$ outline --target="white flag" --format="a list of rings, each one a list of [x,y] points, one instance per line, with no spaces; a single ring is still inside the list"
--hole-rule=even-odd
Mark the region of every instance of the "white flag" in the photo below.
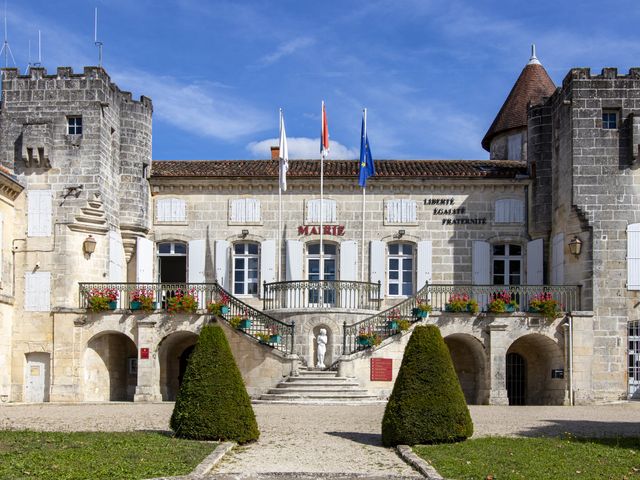
[[[288,150],[286,134],[285,130],[284,117],[282,111],[280,111],[280,129],[279,152],[279,159],[280,163],[279,165],[280,187],[282,191],[286,191],[287,188],[286,177],[289,168],[288,161]]]

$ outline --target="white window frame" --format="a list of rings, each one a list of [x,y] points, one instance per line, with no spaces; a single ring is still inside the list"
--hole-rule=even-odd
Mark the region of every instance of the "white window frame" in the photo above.
[[[417,255],[416,246],[410,242],[394,242],[387,245],[387,258],[386,267],[387,273],[386,277],[387,283],[387,295],[390,297],[407,297],[415,294],[416,288],[416,259]],[[402,285],[407,282],[404,281],[407,274],[402,268],[403,260],[410,258],[412,261],[412,268],[409,274],[411,282],[411,293],[407,294],[403,293]],[[392,279],[391,277],[391,260],[398,260],[398,279]],[[394,254],[390,253],[390,247],[393,245],[403,245],[402,253]],[[411,254],[407,255],[404,251],[404,245],[411,247]],[[391,293],[391,286],[395,284],[398,288],[398,293]]]
[[[491,245],[491,281],[492,285],[502,285],[506,286],[513,285],[523,285],[523,262],[524,258],[522,253],[524,250],[522,245],[516,242],[502,242]],[[519,274],[519,283],[515,284],[510,283],[510,275],[509,268],[511,260],[518,260],[520,265]],[[503,283],[495,283],[495,261],[501,261],[504,265],[503,276],[504,278]],[[494,254],[494,248],[501,245],[505,247],[505,255],[498,255]],[[510,250],[512,245],[520,247],[520,255],[511,255]]]
[[[410,199],[389,199],[384,202],[384,225],[407,225],[412,226],[418,224],[417,217],[417,201]]]
[[[67,135],[83,135],[83,126],[82,115],[68,115],[67,118]]]
[[[620,126],[620,116],[618,111],[614,109],[602,109],[602,129],[607,130],[618,130]],[[608,116],[613,115],[613,122],[609,119],[605,120],[605,115]],[[610,125],[613,123],[613,126]]]
[[[167,198],[158,198],[155,203],[155,223],[160,224],[168,223],[175,224],[186,224],[187,220],[186,207],[186,201],[180,198],[171,197]]]
[[[243,242],[237,242],[232,245],[232,290],[234,295],[239,296],[244,296],[257,297],[260,292],[260,255],[261,253],[260,244],[256,242],[245,241]],[[256,258],[256,272],[255,293],[249,293],[249,285],[253,283],[249,281],[249,260]],[[236,264],[236,259],[243,259],[243,266],[242,270],[244,274],[244,278],[242,282],[242,292],[236,292],[236,277],[237,273]],[[236,246],[244,244],[244,253],[240,254],[236,253]],[[249,253],[249,245],[255,245],[258,252],[254,254]]]
[[[305,224],[318,224],[321,222],[320,218],[320,207],[321,199],[311,199],[306,200],[305,211]],[[337,204],[336,200],[324,198],[323,201],[324,213],[322,223],[327,224],[337,224]]]
[[[259,199],[253,198],[240,198],[236,199],[229,199],[228,225],[262,225],[261,210],[261,203]]]

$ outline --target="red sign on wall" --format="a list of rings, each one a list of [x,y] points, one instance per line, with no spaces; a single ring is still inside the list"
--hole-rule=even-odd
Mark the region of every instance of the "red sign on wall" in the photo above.
[[[392,359],[380,358],[372,358],[370,361],[370,377],[371,381],[392,381]]]
[[[144,348],[140,348],[140,359],[149,359],[149,348],[143,347]]]
[[[345,235],[345,226],[341,225],[323,225],[322,232],[324,235],[341,236]],[[307,236],[320,234],[321,231],[320,226],[305,225],[298,227],[298,235],[303,235]]]

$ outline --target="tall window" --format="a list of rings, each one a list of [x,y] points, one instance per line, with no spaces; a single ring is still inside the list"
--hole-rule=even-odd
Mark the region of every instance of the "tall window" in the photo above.
[[[321,264],[320,243],[311,243],[307,245],[307,275],[309,281],[320,281],[320,271],[322,271],[322,280],[333,281],[337,279],[337,245],[323,242],[322,266]],[[336,298],[335,289],[330,287],[322,290],[314,289],[309,289],[309,304],[318,304],[331,305],[335,304]]]
[[[159,265],[159,272],[160,282],[165,283],[181,283],[186,282],[187,252],[187,244],[179,242],[164,242],[158,244],[157,249]]]
[[[68,135],[82,135],[82,116],[67,116],[68,124]]]
[[[389,278],[388,285],[390,296],[399,296],[397,295],[408,296],[413,295],[414,285],[414,249],[412,244],[408,243],[393,243],[388,245],[388,274]]]
[[[235,243],[233,250],[234,254],[233,267],[234,294],[239,295],[258,295],[258,279],[259,261],[258,244],[254,243]]]
[[[522,257],[522,246],[514,244],[498,244],[493,246],[493,285],[521,285]]]

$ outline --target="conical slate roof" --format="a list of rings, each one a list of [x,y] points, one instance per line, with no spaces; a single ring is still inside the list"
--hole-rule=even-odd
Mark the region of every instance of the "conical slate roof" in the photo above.
[[[491,140],[497,135],[508,130],[527,126],[527,108],[529,103],[540,103],[543,97],[548,97],[555,91],[556,87],[544,68],[533,53],[529,63],[525,66],[499,112],[482,140],[482,147],[489,152]]]

